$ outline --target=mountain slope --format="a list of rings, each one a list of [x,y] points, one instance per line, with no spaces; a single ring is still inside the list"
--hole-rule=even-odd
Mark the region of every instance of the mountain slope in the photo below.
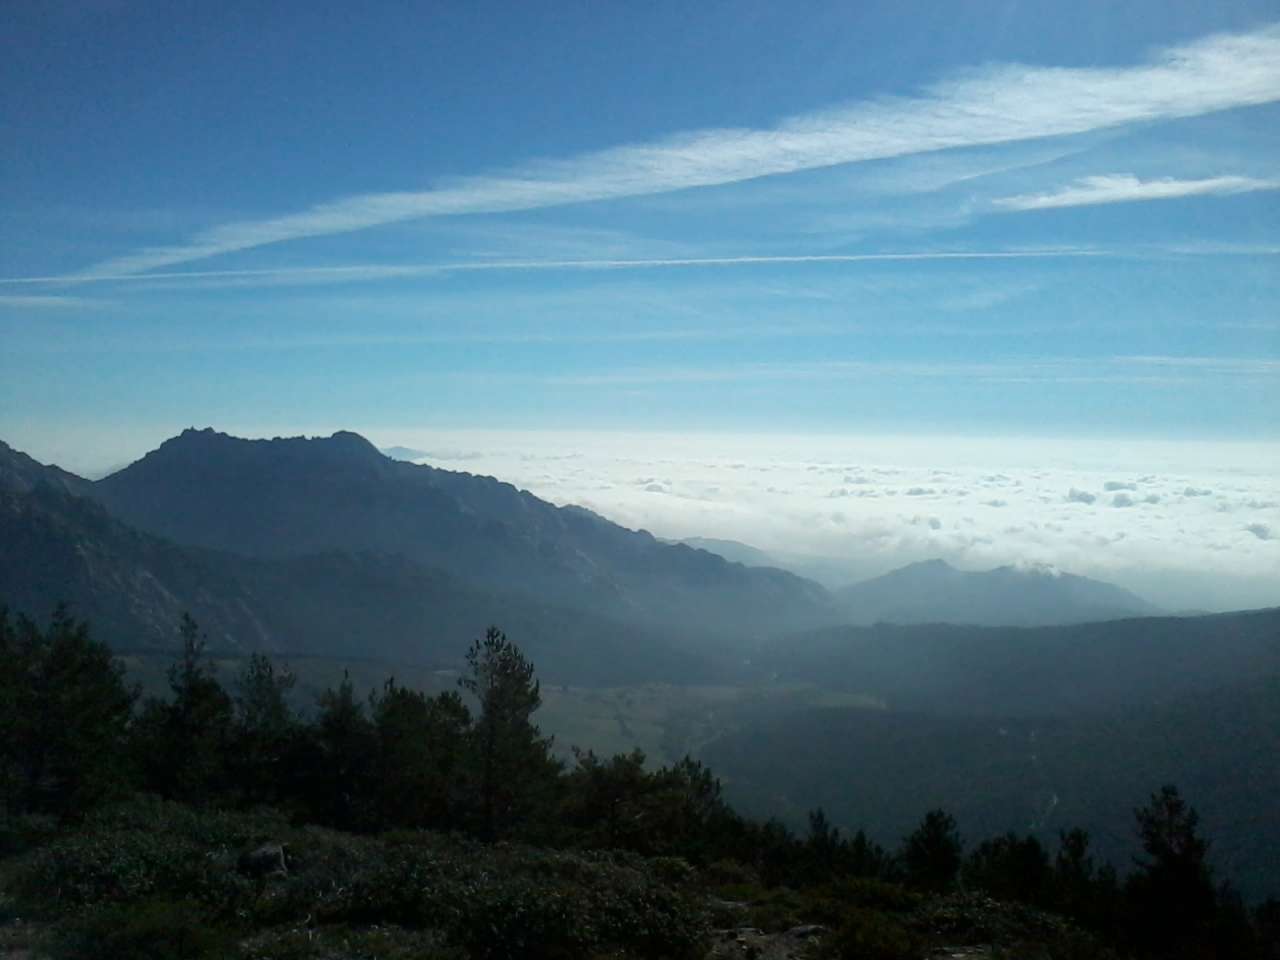
[[[754,816],[778,815],[802,827],[806,811],[821,805],[835,823],[852,829],[864,828],[882,842],[891,843],[911,829],[928,809],[941,806],[957,817],[963,836],[976,839],[1008,831],[1031,832],[1052,848],[1059,830],[1081,827],[1089,831],[1094,849],[1124,871],[1138,851],[1132,816],[1133,804],[1166,783],[1175,783],[1199,811],[1215,862],[1254,897],[1280,892],[1280,809],[1274,798],[1280,790],[1280,676],[1272,675],[1150,706],[1089,717],[954,717],[925,713],[843,709],[804,710],[747,723],[706,748],[700,756],[727,781],[730,800]]]
[[[617,684],[634,678],[705,681],[705,664],[679,649],[680,636],[662,637],[601,617],[499,592],[474,589],[442,571],[427,569],[405,558],[335,552],[277,559],[259,559],[179,545],[129,528],[94,502],[43,483],[25,493],[0,490],[0,602],[40,620],[59,602],[69,602],[73,613],[92,622],[96,634],[118,649],[170,649],[177,641],[177,625],[182,612],[190,612],[208,635],[214,650],[226,654],[256,650],[324,656],[376,658],[418,664],[455,666],[468,641],[498,622],[530,654],[545,677],[558,682]]]
[[[138,528],[183,543],[274,558],[334,550],[398,554],[427,565],[441,567],[480,587],[516,592],[621,619],[735,637],[837,621],[829,595],[820,586],[779,570],[746,568],[706,552],[660,542],[644,531],[629,531],[581,508],[557,507],[498,480],[391,460],[354,433],[314,439],[241,440],[208,430],[188,430],[125,469],[94,484],[91,493],[115,515]]]
[[[838,591],[837,596],[851,623],[952,623],[997,626],[1043,626],[1158,614],[1160,610],[1128,591],[1104,582],[1042,568],[1005,566],[982,572],[960,571],[939,559],[912,564]]]
[[[1153,703],[1280,671],[1280,608],[1267,610],[1184,618],[1160,617],[1034,628],[880,624],[872,627],[843,627],[806,633],[760,646],[754,660],[759,667],[782,680],[799,680],[876,697],[897,709],[985,715],[1070,715]]]
[[[78,495],[86,493],[91,486],[91,482],[55,466],[45,465],[0,441],[0,490],[24,494],[42,483]]]

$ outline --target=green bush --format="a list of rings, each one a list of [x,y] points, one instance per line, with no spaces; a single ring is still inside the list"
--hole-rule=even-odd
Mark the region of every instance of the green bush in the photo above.
[[[140,798],[94,813],[80,825],[22,856],[14,865],[11,890],[19,906],[38,915],[48,915],[100,904],[137,902],[155,897],[197,901],[225,912],[243,910],[256,894],[256,886],[235,871],[236,854],[249,845],[284,835],[285,823],[274,813],[242,814],[193,809],[152,798]]]
[[[212,862],[203,848],[180,836],[137,831],[99,830],[66,835],[28,854],[16,869],[11,888],[18,903],[36,914],[49,914],[105,903],[125,903],[162,895],[225,902],[234,891],[237,877]]]
[[[326,922],[355,924],[392,923],[411,928],[440,930],[474,956],[495,958],[585,956],[620,945],[639,956],[681,956],[700,943],[706,923],[698,900],[664,879],[671,867],[627,855],[558,853],[514,847],[489,848],[460,841],[424,841],[417,845],[385,847],[385,856],[350,875],[344,885],[316,891],[316,916]]]
[[[745,921],[746,925],[758,928],[766,932],[780,932],[811,920],[810,912],[811,902],[807,897],[789,888],[783,887],[776,887],[764,891],[749,904]]]
[[[440,936],[432,932],[413,931],[390,925],[355,928],[340,925],[321,929],[299,926],[272,929],[258,934],[242,942],[239,960],[334,960],[339,957],[343,960],[470,960],[462,949],[442,944]]]
[[[869,878],[852,877],[836,881],[820,889],[817,896],[824,900],[836,903],[843,907],[858,907],[870,910],[898,913],[906,913],[917,909],[925,899],[920,895],[900,885]],[[835,918],[829,918],[829,922],[835,922]]]
[[[2,811],[0,815],[0,858],[12,857],[44,844],[56,836],[59,826],[58,818],[45,814],[19,814]]]
[[[914,960],[920,955],[922,944],[919,938],[900,922],[888,914],[856,907],[847,911],[834,931],[822,944],[823,955],[840,960]]]
[[[85,830],[111,829],[156,832],[181,838],[204,847],[238,850],[252,844],[287,836],[290,831],[289,822],[281,812],[266,807],[247,811],[232,811],[209,808],[195,808],[149,795],[138,795],[124,802],[104,808],[90,815],[84,822]]]
[[[194,902],[156,899],[137,903],[108,905],[87,912],[68,925],[54,948],[55,956],[78,960],[200,960],[232,956],[236,941],[229,932],[212,926],[205,906]]]
[[[760,878],[755,870],[737,860],[723,859],[710,863],[701,870],[702,881],[709,887],[720,890],[758,888],[760,884]]]

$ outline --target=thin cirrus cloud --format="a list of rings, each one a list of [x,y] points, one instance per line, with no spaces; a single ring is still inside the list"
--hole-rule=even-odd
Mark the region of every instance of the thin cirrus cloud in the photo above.
[[[193,270],[119,274],[107,273],[85,274],[70,278],[63,276],[43,276],[0,278],[0,285],[15,286],[39,285],[69,281],[150,284],[171,281],[184,284],[219,286],[260,286],[282,284],[343,283],[425,277],[444,274],[481,272],[645,270],[694,267],[743,267],[791,264],[817,264],[937,261],[963,261],[1070,258],[1102,256],[1105,251],[1085,246],[998,250],[908,251],[861,254],[816,254],[668,258],[504,260],[407,264],[365,264],[222,270]]]
[[[1194,196],[1227,195],[1263,190],[1280,189],[1280,180],[1268,180],[1239,176],[1222,176],[1198,179],[1182,179],[1164,178],[1142,180],[1131,174],[1108,174],[1081,178],[1065,188],[1046,193],[1018,195],[994,200],[992,205],[997,209],[1011,211],[1030,211],[1092,205],[1171,199]]]
[[[1188,117],[1280,100],[1280,24],[1250,32],[1214,35],[1164,50],[1141,65],[1117,68],[1059,68],[1012,64],[977,69],[937,83],[916,96],[879,98],[790,118],[771,128],[709,129],[450,182],[429,191],[356,195],[274,218],[223,224],[174,245],[148,248],[94,265],[83,273],[92,276],[134,274],[275,243],[353,231],[416,218],[518,211],[719,185],[849,163],[1086,132],[1135,123]]]
[[[0,309],[9,308],[27,310],[57,310],[78,309],[94,305],[94,301],[78,297],[45,295],[28,296],[24,295],[0,295]]]
[[[844,379],[878,377],[925,379],[952,378],[1004,383],[1156,383],[1177,384],[1204,377],[1269,380],[1280,374],[1280,361],[1250,358],[1167,356],[1121,356],[1104,358],[1074,357],[1031,360],[1016,359],[985,362],[890,362],[868,361],[767,362],[711,367],[632,368],[601,373],[552,375],[548,382],[568,386],[632,386],[666,384],[782,380]]]

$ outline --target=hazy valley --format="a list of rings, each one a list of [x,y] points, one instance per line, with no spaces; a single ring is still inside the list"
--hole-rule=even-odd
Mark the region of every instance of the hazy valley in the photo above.
[[[806,811],[821,805],[842,826],[889,841],[932,805],[950,804],[977,834],[1026,829],[1048,841],[1070,826],[1086,826],[1112,861],[1123,863],[1133,848],[1120,823],[1142,784],[1170,781],[1191,785],[1218,842],[1217,854],[1252,892],[1267,889],[1280,831],[1268,799],[1280,784],[1275,675],[1280,675],[1280,610],[1193,617],[1154,617],[1144,600],[1105,583],[1033,569],[964,573],[936,560],[836,591],[776,569],[743,566],[717,554],[626,530],[582,509],[554,506],[495,479],[393,461],[352,433],[311,440],[244,441],[206,430],[185,432],[121,471],[93,483],[4,451],[0,593],[14,609],[39,618],[61,600],[118,649],[147,689],[160,690],[183,611],[197,617],[227,678],[248,654],[264,650],[291,663],[302,681],[294,696],[304,709],[347,668],[359,689],[375,689],[386,675],[432,693],[453,688],[463,643],[494,622],[520,641],[546,685],[541,720],[566,758],[574,746],[608,755],[642,747],[654,768],[689,754],[707,759],[745,810],[802,825]]]

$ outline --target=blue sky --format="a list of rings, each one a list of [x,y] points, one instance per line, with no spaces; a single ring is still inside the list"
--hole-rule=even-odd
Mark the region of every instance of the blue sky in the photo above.
[[[0,437],[39,456],[86,468],[119,462],[190,423],[269,433],[347,427],[386,434],[427,428],[658,430],[1280,440],[1280,8],[1274,3],[577,4],[8,3],[0,16]]]

